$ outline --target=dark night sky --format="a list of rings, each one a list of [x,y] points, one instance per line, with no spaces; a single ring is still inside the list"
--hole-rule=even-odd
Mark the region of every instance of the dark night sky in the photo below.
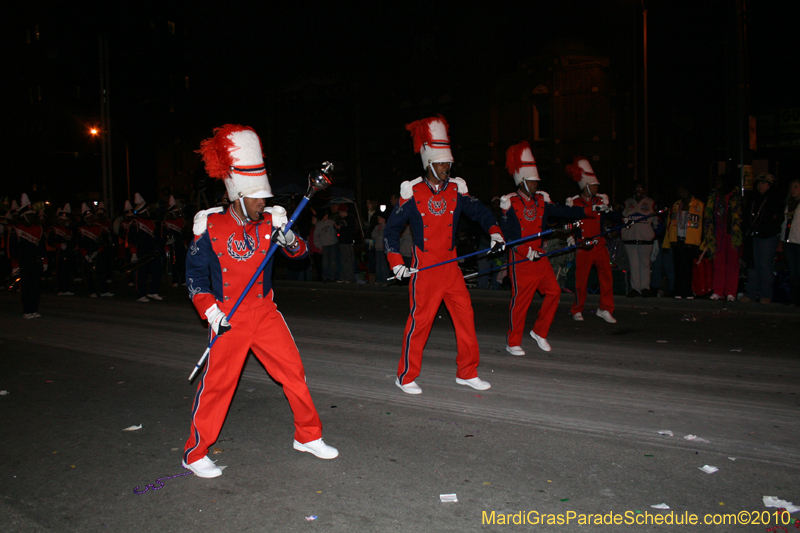
[[[80,134],[84,124],[98,114],[97,34],[102,30],[109,37],[111,60],[112,127],[118,140],[124,136],[131,141],[132,171],[139,180],[156,165],[154,149],[162,137],[176,134],[192,147],[215,126],[235,121],[261,127],[316,130],[341,120],[335,105],[310,110],[281,99],[288,89],[313,78],[346,87],[357,98],[364,123],[392,120],[388,128],[403,128],[393,109],[405,99],[415,101],[426,95],[469,94],[469,89],[516,70],[519,62],[543,50],[558,47],[579,47],[609,57],[619,80],[633,79],[641,53],[641,1],[628,0],[570,0],[550,3],[491,3],[469,10],[460,3],[370,3],[288,4],[237,2],[207,4],[146,1],[105,3],[35,2],[16,5],[2,23],[4,49],[12,51],[0,62],[7,81],[3,89],[5,124],[31,120],[24,110],[28,87],[40,80],[59,90],[41,121],[61,121],[60,126],[28,129],[24,135],[10,135],[3,148],[9,174],[24,177],[6,192],[17,195],[37,173],[14,153],[37,154],[34,145],[46,144],[52,152],[91,151],[91,141]],[[653,175],[673,174],[673,168],[712,160],[725,144],[726,100],[732,81],[724,64],[729,53],[735,1],[731,0],[649,1],[649,53]],[[795,98],[797,46],[792,29],[794,14],[750,1],[748,19],[752,111],[764,112],[775,106],[792,107]],[[328,157],[298,148],[296,154],[278,154],[270,171],[290,170],[303,173],[302,163]],[[173,94],[163,88],[167,82],[177,87],[188,75],[190,91],[180,97],[180,109],[171,109]],[[25,45],[26,34],[39,24],[44,42],[35,54]],[[400,164],[402,172],[417,160],[392,145],[376,149],[412,162]],[[79,84],[82,96],[77,103],[61,97]],[[93,175],[95,165],[89,157],[80,171]],[[272,124],[274,120],[297,116],[297,124]],[[72,129],[74,138],[47,138]],[[345,138],[353,134],[345,127],[331,134]],[[167,21],[175,24],[175,36],[167,35]]]

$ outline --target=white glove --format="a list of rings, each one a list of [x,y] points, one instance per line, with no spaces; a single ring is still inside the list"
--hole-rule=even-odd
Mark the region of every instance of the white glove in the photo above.
[[[575,246],[576,244],[576,242],[574,236],[571,235],[567,237],[566,242],[568,246]]]
[[[67,245],[66,243],[62,243],[60,246],[61,250],[65,250],[67,249]]]
[[[491,244],[490,253],[502,252],[505,248],[505,242],[502,235],[498,233],[494,233],[490,235],[491,240]]]
[[[532,248],[529,248],[528,255],[527,253],[527,258],[531,261],[535,261],[539,260],[540,256],[540,253]]]
[[[44,263],[43,266],[43,272],[46,272],[48,268],[48,264],[46,263]]]
[[[606,213],[610,211],[610,207],[608,205],[604,204],[597,204],[592,206],[592,211],[597,212]]]
[[[293,249],[297,247],[297,239],[292,231],[290,230],[285,233],[283,229],[279,228],[273,232],[272,237],[273,242],[277,243],[279,246],[290,249]]]
[[[135,263],[136,262],[138,261],[138,257],[136,253],[133,253],[131,256],[131,262]]]
[[[208,320],[209,325],[216,335],[221,335],[231,329],[231,325],[229,323],[225,314],[218,308],[217,304],[214,304],[205,311],[205,314]]]
[[[167,240],[166,241],[166,245],[171,245],[175,243],[175,239],[173,236],[169,236]]]
[[[94,261],[97,255],[97,252],[96,252],[86,256],[86,260],[90,265]]]
[[[405,279],[411,277],[411,273],[409,269],[404,265],[398,265],[393,267],[393,271],[395,278],[399,280]]]

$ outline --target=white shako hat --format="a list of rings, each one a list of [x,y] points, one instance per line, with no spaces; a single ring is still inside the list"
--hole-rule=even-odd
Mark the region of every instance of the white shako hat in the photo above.
[[[199,152],[203,159],[208,175],[213,178],[223,179],[231,202],[243,197],[258,198],[273,197],[264,163],[261,142],[252,127],[228,124],[213,130],[214,136],[201,142]]]
[[[566,167],[567,174],[579,185],[580,190],[584,190],[587,185],[595,184],[599,184],[599,183],[589,162],[585,157],[576,157],[573,163]]]
[[[86,202],[83,202],[81,206],[81,218],[85,218],[88,215],[92,215],[94,214],[92,210]]]
[[[127,214],[129,212],[133,212],[134,210],[132,205],[130,201],[126,200],[124,204],[123,211],[124,214]]]
[[[25,214],[34,212],[29,198],[26,193],[22,193],[20,200],[19,207],[19,214]]]
[[[57,210],[57,216],[63,218],[68,218],[68,215],[72,214],[71,213],[71,207],[69,203],[68,203],[62,208]]]
[[[137,192],[134,198],[135,212],[138,213],[147,209],[147,204],[141,194]]]
[[[178,208],[176,200],[173,195],[170,195],[169,199],[168,200],[167,212],[173,211],[174,210]]]
[[[537,166],[529,144],[526,140],[510,147],[507,151],[506,156],[506,167],[514,179],[517,186],[524,180],[529,180],[540,181]]]
[[[406,129],[410,132],[413,140],[415,153],[420,153],[422,161],[423,167],[426,171],[430,163],[454,162],[450,147],[449,130],[449,126],[444,117],[440,115],[439,116],[418,120],[406,125]]]

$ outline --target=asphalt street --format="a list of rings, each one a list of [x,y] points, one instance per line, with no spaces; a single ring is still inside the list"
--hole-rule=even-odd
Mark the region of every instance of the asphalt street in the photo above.
[[[527,336],[522,358],[504,352],[509,292],[471,290],[481,351],[480,376],[493,385],[482,393],[455,383],[455,335],[444,306],[425,350],[418,397],[405,394],[393,385],[409,299],[405,288],[278,281],[275,298],[301,350],[310,388],[323,423],[325,441],[339,449],[340,458],[326,461],[292,450],[292,416],[281,389],[251,356],[219,439],[209,456],[226,467],[221,478],[199,479],[181,468],[181,453],[188,434],[193,385],[187,378],[206,345],[206,330],[182,289],[169,289],[163,302],[138,303],[129,288],[116,285],[113,299],[43,295],[39,319],[23,320],[18,294],[0,293],[0,414],[0,444],[5,458],[0,486],[1,531],[332,531],[550,531],[630,532],[639,531],[760,531],[779,525],[793,531],[800,512],[781,518],[763,504],[764,495],[800,504],[800,357],[797,352],[800,309],[779,305],[616,297],[618,324],[610,325],[587,312],[583,323],[572,322],[567,310],[573,297],[565,293],[548,339],[554,350],[546,354]],[[442,494],[456,494],[457,502],[441,503]],[[735,518],[748,525],[712,525]],[[596,309],[597,297],[589,296],[587,311]],[[694,517],[700,522],[694,526],[675,524]],[[708,464],[719,469],[710,475],[700,469]],[[656,514],[674,523],[656,525]],[[581,525],[580,519],[613,523]]]

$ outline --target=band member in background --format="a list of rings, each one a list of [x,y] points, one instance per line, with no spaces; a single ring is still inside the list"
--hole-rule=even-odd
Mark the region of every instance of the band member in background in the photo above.
[[[423,351],[440,304],[444,301],[449,311],[455,327],[458,348],[456,382],[480,390],[490,389],[491,384],[478,378],[479,350],[471,301],[461,270],[456,261],[420,273],[412,273],[404,263],[400,250],[400,235],[407,223],[412,229],[414,242],[412,268],[417,269],[455,258],[458,221],[462,212],[480,224],[491,237],[492,251],[503,251],[505,242],[503,235],[492,214],[480,201],[470,196],[464,179],[450,177],[453,160],[445,117],[438,116],[414,122],[406,126],[413,138],[415,151],[421,154],[425,176],[401,184],[399,201],[392,211],[384,231],[385,249],[389,263],[397,279],[409,278],[410,312],[404,332],[401,357],[399,362],[396,385],[408,394],[420,394],[423,390],[414,382],[420,373]]]

